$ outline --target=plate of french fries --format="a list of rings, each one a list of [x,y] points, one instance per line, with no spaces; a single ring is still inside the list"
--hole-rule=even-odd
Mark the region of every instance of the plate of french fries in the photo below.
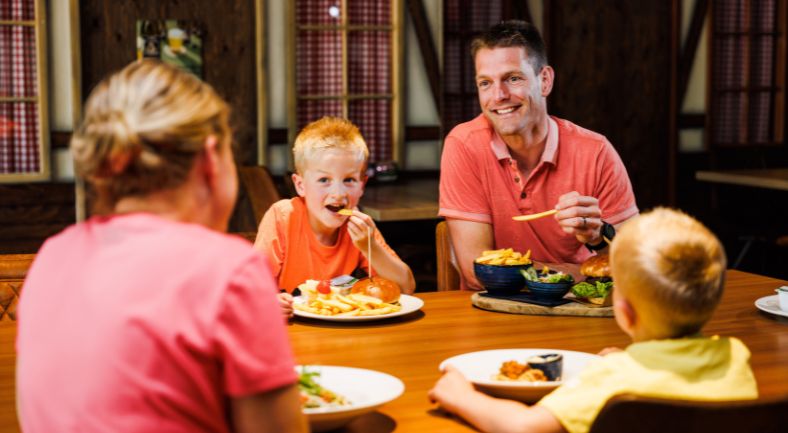
[[[512,248],[504,248],[506,249],[490,250],[483,251],[482,255],[475,260],[476,263],[487,265],[509,266],[518,265],[527,265],[533,263],[530,259],[531,251],[530,249],[524,254],[513,250]]]
[[[423,300],[414,296],[402,294],[397,303],[386,303],[376,298],[358,293],[345,295],[335,292],[327,294],[320,294],[313,296],[296,296],[293,302],[294,314],[300,317],[330,321],[349,322],[378,320],[401,316],[417,311],[424,305]]]

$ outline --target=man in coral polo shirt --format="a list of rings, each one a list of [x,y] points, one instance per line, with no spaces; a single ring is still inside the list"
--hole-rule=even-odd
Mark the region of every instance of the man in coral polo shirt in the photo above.
[[[523,252],[530,249],[534,260],[549,263],[580,263],[597,251],[604,251],[617,226],[638,213],[631,184],[621,159],[606,137],[547,114],[546,99],[553,87],[554,71],[547,63],[544,44],[536,28],[522,21],[508,21],[497,25],[473,41],[471,48],[475,63],[477,87],[482,114],[454,128],[445,140],[441,164],[440,199],[440,215],[446,218],[463,281],[463,288],[481,289],[473,273],[473,261],[484,250],[510,247]],[[553,209],[558,211],[554,216],[527,222],[512,221],[512,216],[542,212]]]

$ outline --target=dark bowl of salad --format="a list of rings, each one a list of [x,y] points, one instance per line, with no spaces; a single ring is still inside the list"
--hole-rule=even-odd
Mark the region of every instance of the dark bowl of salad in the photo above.
[[[564,297],[569,291],[574,281],[573,277],[569,274],[549,269],[545,266],[540,272],[532,267],[521,272],[525,280],[526,290],[534,297],[538,299],[551,300],[556,300]]]

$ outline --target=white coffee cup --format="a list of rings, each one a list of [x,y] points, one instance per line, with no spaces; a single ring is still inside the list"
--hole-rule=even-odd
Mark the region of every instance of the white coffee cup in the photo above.
[[[788,312],[788,286],[781,286],[775,290],[778,294],[779,308],[783,311]]]

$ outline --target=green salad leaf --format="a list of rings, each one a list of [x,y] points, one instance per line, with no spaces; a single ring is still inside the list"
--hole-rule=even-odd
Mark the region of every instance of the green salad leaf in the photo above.
[[[307,393],[311,395],[320,395],[323,391],[322,386],[315,381],[315,378],[319,378],[320,374],[319,372],[310,372],[303,368],[299,376],[299,382],[298,382],[300,389]]]
[[[561,272],[557,272],[559,273],[548,274],[542,277],[541,280],[542,282],[551,283],[570,283],[575,282],[573,278],[570,274],[566,274]]]
[[[538,281],[538,275],[536,271],[533,267],[529,267],[526,269],[521,269],[520,272],[523,277],[528,281]]]
[[[573,286],[571,290],[576,296],[584,298],[591,298],[606,297],[610,292],[613,286],[613,282],[605,282],[597,281],[593,284],[586,282],[581,282]]]
[[[571,283],[575,281],[570,274],[566,274],[562,272],[542,273],[536,271],[532,266],[528,268],[520,271],[522,275],[527,281],[547,283]]]

